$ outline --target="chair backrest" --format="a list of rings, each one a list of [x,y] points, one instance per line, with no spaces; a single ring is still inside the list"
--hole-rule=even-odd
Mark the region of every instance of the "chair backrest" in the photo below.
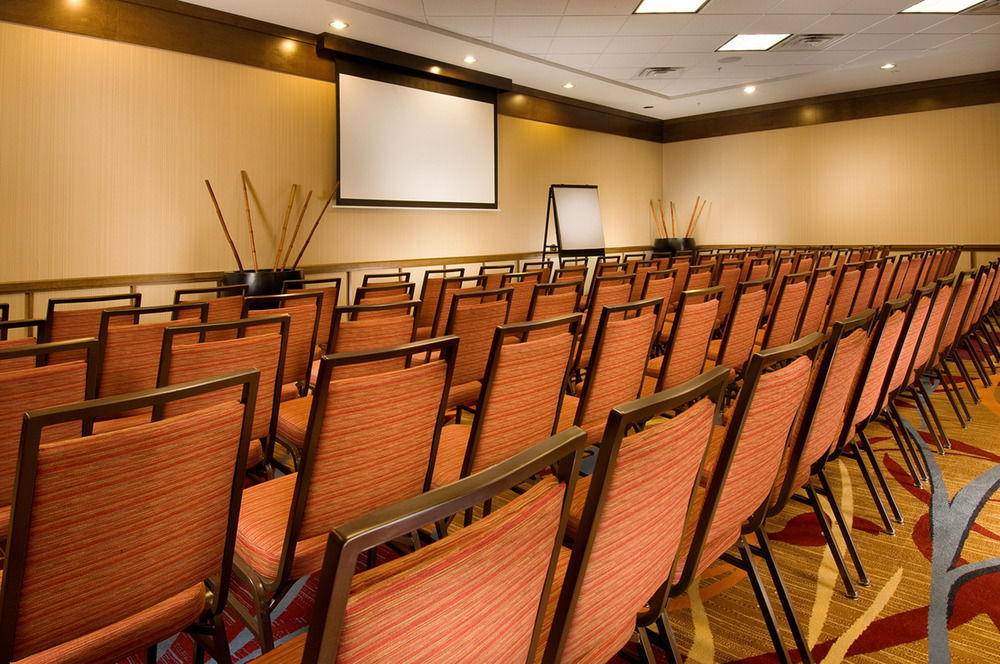
[[[589,263],[587,257],[583,256],[577,256],[575,257],[560,257],[560,268],[585,266]],[[599,259],[603,259],[605,257],[599,257]]]
[[[109,308],[137,307],[141,305],[141,294],[137,293],[50,299],[47,306],[46,324],[40,331],[39,343],[45,343],[98,336],[102,310]],[[52,363],[76,361],[82,358],[82,350],[50,356],[47,362]]]
[[[952,297],[952,303],[941,333],[941,337],[931,361],[932,365],[937,364],[951,352],[958,337],[958,331],[969,307],[975,280],[975,273],[971,271],[964,271],[957,275],[954,284],[954,291]]]
[[[291,319],[288,315],[273,316],[201,325],[168,327],[164,331],[156,383],[158,387],[198,380],[227,372],[253,368],[259,371],[258,392],[254,408],[251,435],[253,439],[263,439],[269,444],[273,442],[281,393],[282,377]],[[153,416],[169,417],[207,407],[219,394],[208,394],[203,396],[172,402],[163,406],[163,412]],[[236,330],[238,338],[215,341],[204,341],[196,344],[186,343],[193,333]]]
[[[248,284],[235,284],[233,285],[174,290],[173,304],[178,304],[190,302],[204,302],[208,308],[207,320],[202,321],[212,323],[239,319],[243,316],[244,300],[248,293]],[[187,319],[200,320],[200,316],[195,312],[182,311],[178,313],[177,319]],[[216,332],[214,336],[207,339],[211,341],[236,337],[230,336],[217,336],[223,334],[235,334],[234,330]]]
[[[753,352],[756,335],[765,309],[767,299],[766,278],[755,282],[743,282],[739,284],[733,312],[727,321],[717,356],[717,364],[731,369],[741,375]]]
[[[358,305],[338,309],[327,345],[327,354],[367,351],[406,344],[415,340],[417,318],[421,303],[415,300],[375,305]],[[394,368],[400,369],[405,366],[405,357],[387,358],[383,363],[371,362],[338,365],[333,371],[333,380],[384,372]]]
[[[832,261],[834,250],[830,249],[823,249],[818,252],[816,267],[823,268],[829,267],[832,265]]]
[[[918,346],[924,333],[929,314],[937,297],[938,289],[936,283],[916,290],[910,299],[904,325],[891,360],[886,382],[883,387],[875,412],[881,412],[887,405],[889,399],[893,398],[904,385],[904,382],[910,373]]]
[[[644,300],[649,299],[662,298],[664,303],[659,312],[656,324],[656,339],[659,339],[667,314],[667,303],[672,294],[676,271],[672,268],[654,270],[647,273],[640,299]]]
[[[308,385],[310,371],[317,340],[319,317],[322,305],[323,292],[307,290],[280,295],[247,297],[245,301],[245,318],[267,317],[279,314],[288,314],[291,319],[288,332],[283,378],[285,384],[299,383],[301,393]],[[268,331],[257,328],[246,328],[246,333],[251,335],[260,332],[269,335]]]
[[[566,266],[556,269],[553,274],[553,282],[581,281],[585,281],[587,276],[588,270],[586,264],[579,266]]]
[[[509,274],[515,272],[516,265],[512,264],[505,264],[503,265],[481,265],[479,271],[479,275],[487,277],[484,287],[485,290],[494,290],[502,287],[502,281],[505,274]]]
[[[451,309],[445,334],[458,336],[461,341],[455,362],[454,377],[454,384],[458,385],[483,378],[486,368],[495,329],[506,322],[510,306],[512,288],[464,293],[456,293],[451,299]]]
[[[875,291],[886,263],[885,259],[874,259],[863,262],[862,273],[850,310],[851,316],[872,307],[872,303],[875,295]]]
[[[903,278],[901,285],[901,293],[905,294],[909,294],[914,292],[923,269],[925,258],[923,254],[914,254],[911,258],[907,271]]]
[[[156,386],[156,381],[164,329],[172,326],[207,322],[208,306],[204,301],[162,306],[107,310],[102,313],[99,331],[99,352],[97,390],[97,397],[105,397],[152,389]],[[142,322],[149,317],[161,317],[169,313],[172,320],[149,322]]]
[[[903,291],[903,285],[912,260],[911,255],[901,255],[897,257],[889,290],[887,295],[888,299],[897,299],[903,295],[910,294]]]
[[[289,579],[297,542],[320,535],[347,521],[392,504],[419,495],[427,487],[444,417],[446,400],[459,344],[457,337],[449,336],[376,350],[323,356],[306,429],[301,461],[295,479],[296,486],[278,569],[278,579]],[[386,372],[331,381],[336,367],[352,364],[378,362],[397,357],[408,359],[432,353],[440,354],[432,361]],[[394,409],[392,418],[379,426],[377,434],[368,437],[360,436],[388,405]]]
[[[425,328],[432,327],[437,312],[445,278],[465,275],[465,268],[448,268],[446,269],[431,269],[425,271],[419,298],[422,303],[417,323],[418,327]]]
[[[595,268],[595,276],[597,277],[626,272],[625,265],[619,262],[610,260],[600,260],[600,259],[609,257],[598,257],[598,261]]]
[[[179,612],[189,614],[194,590],[195,618],[220,616],[226,604],[257,375],[253,370],[155,391],[32,411],[25,416],[7,554],[0,592],[0,661],[23,660],[36,653],[45,661],[45,651],[114,624],[185,593]],[[230,389],[240,390],[240,401],[220,403],[209,409],[89,437],[46,442],[46,429],[75,421],[145,408],[176,399]],[[164,638],[162,621],[130,635],[143,647]],[[199,454],[177,455],[178,435],[197,433]],[[108,467],[117,464],[129,471],[109,476]],[[165,614],[165,622],[178,621],[177,615]],[[81,570],[86,570],[86,583],[81,583]]]
[[[461,473],[463,477],[496,464],[528,448],[532,443],[555,432],[563,397],[563,388],[567,379],[582,314],[570,314],[558,318],[503,325],[496,328]],[[539,336],[538,330],[551,327],[556,333]]]
[[[715,272],[715,263],[702,263],[704,264],[694,265],[689,268],[684,289],[685,291],[698,290],[712,286],[712,278]]]
[[[878,310],[889,300],[889,291],[896,268],[895,259],[891,257],[885,257],[879,279],[874,292],[871,305],[874,309]]]
[[[532,321],[543,320],[574,313],[580,310],[580,303],[583,292],[583,280],[568,282],[554,282],[535,285],[530,306],[527,320]],[[540,328],[532,332],[537,337],[557,333],[554,328]]]
[[[541,273],[540,283],[548,283],[552,274],[553,264],[552,260],[546,260],[542,261],[529,261],[521,263],[521,268],[522,272],[540,271]]]
[[[317,290],[323,292],[323,297],[318,324],[317,341],[324,349],[331,331],[334,314],[338,304],[341,290],[341,278],[288,280],[282,283],[282,292],[287,293],[299,290]],[[365,275],[366,279],[373,275]]]
[[[588,441],[592,442],[590,431],[595,422],[602,427],[611,409],[619,404],[636,399],[639,395],[648,358],[655,339],[656,325],[664,304],[662,298],[604,306],[600,317],[594,343],[573,424],[588,430]]]
[[[818,464],[837,444],[843,424],[843,416],[855,378],[862,364],[870,330],[875,320],[875,311],[870,309],[856,316],[835,322],[824,347],[817,368],[812,375],[804,406],[793,428],[792,440],[786,450],[771,499],[769,515],[774,515],[782,510],[791,496],[806,483]]]
[[[599,450],[542,661],[547,663],[609,660],[631,639],[639,613],[655,619],[666,606],[667,594],[689,510],[728,378],[726,370],[718,368],[674,389],[613,408]],[[626,435],[655,416],[682,408],[682,412],[632,435]]]
[[[779,291],[783,288],[785,276],[792,273],[792,268],[794,264],[794,256],[785,254],[778,257],[772,267],[772,271],[770,275],[772,279],[768,300],[767,311],[770,313],[774,307]]]
[[[528,319],[528,313],[530,309],[535,284],[543,283],[542,272],[538,270],[529,272],[512,272],[502,274],[498,288],[512,288],[510,311],[508,317],[508,322],[522,322]]]
[[[12,348],[19,346],[36,344],[42,333],[41,329],[45,324],[45,319],[25,319],[27,320],[7,321],[0,322],[0,350]],[[37,361],[45,363],[46,357],[39,358],[28,355],[11,355],[0,361],[0,372],[11,371],[35,366]],[[16,338],[7,338],[10,330],[24,330],[25,336]]]
[[[378,284],[391,284],[399,282],[406,283],[410,281],[411,272],[401,272],[377,273],[367,273],[363,276],[362,287]]]
[[[88,339],[40,344],[26,344],[0,348],[0,367],[5,368],[0,374],[0,508],[10,505],[17,466],[17,459],[23,415],[28,411],[94,398],[96,391],[98,340]],[[47,353],[61,350],[83,351],[85,360],[75,362],[35,366]],[[80,436],[83,431],[80,421],[52,427],[46,431],[46,441]],[[6,370],[18,358],[26,360],[27,368]],[[3,524],[1,540],[7,537],[6,518]]]
[[[595,276],[593,280],[588,298],[586,315],[583,326],[580,343],[577,350],[577,357],[574,364],[578,367],[586,363],[584,358],[592,348],[601,312],[605,306],[628,302],[631,291],[634,275],[622,273],[604,276]]]
[[[741,281],[759,281],[769,276],[770,272],[770,265],[771,259],[767,257],[759,257],[750,259],[748,270]]]
[[[702,503],[696,506],[697,522],[682,567],[675,572],[671,595],[675,596],[686,590],[692,581],[734,543],[742,533],[754,530],[763,523],[767,503],[794,422],[807,388],[815,353],[823,338],[822,334],[814,333],[796,342],[756,353],[749,364],[721,444],[710,452],[711,457],[705,461],[711,472]]]
[[[813,332],[821,331],[828,301],[835,282],[834,267],[817,268],[813,271],[810,279],[805,301],[794,337],[797,338]]]
[[[721,293],[720,286],[696,291],[684,291],[676,315],[664,352],[661,368],[656,383],[657,392],[682,384],[702,373],[716,319]]]
[[[849,316],[862,276],[862,263],[845,263],[840,268],[828,309],[823,329],[827,330],[832,326],[833,322]]]
[[[635,275],[632,291],[630,295],[630,300],[633,301],[643,299],[642,294],[645,288],[648,273],[654,271],[658,271],[658,261],[654,260],[635,260],[627,264],[626,271]]]
[[[905,385],[911,385],[928,368],[929,362],[934,355],[939,343],[944,322],[947,318],[953,303],[953,284],[956,278],[952,276],[936,280],[937,289],[930,310],[927,315],[927,321],[913,360]]]
[[[329,536],[312,619],[300,664],[370,662],[374,651],[405,651],[415,661],[528,661],[538,641],[541,617],[552,583],[583,448],[583,433],[572,427],[533,446],[504,463],[479,474],[338,526]],[[356,561],[361,552],[468,509],[519,484],[550,467],[556,470],[510,503],[469,526],[386,565],[355,576]],[[447,624],[463,637],[440,640],[440,624]],[[483,620],[489,615],[503,615],[503,621]],[[483,555],[468,556],[472,549]]]
[[[670,267],[676,270],[673,290],[667,307],[668,311],[674,311],[679,303],[681,294],[685,289],[688,272],[691,267],[691,261],[689,257],[680,256],[676,256],[671,260]]]
[[[806,299],[810,273],[799,273],[795,274],[787,273],[783,278],[783,282],[771,309],[761,346],[764,350],[790,343],[794,338]]]
[[[452,311],[452,301],[455,295],[481,291],[485,290],[486,275],[479,276],[457,277],[447,277],[443,280],[441,292],[437,305],[430,336],[441,336],[448,329],[449,317]]]
[[[414,299],[415,284],[408,282],[394,282],[392,283],[377,283],[373,285],[358,287],[355,291],[354,304],[377,304],[409,300]]]
[[[800,251],[795,253],[795,263],[793,267],[793,272],[810,272],[814,268],[816,256],[816,251]]]

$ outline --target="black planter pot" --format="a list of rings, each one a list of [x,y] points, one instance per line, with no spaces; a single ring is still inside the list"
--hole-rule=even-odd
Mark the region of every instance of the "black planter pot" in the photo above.
[[[693,237],[685,237],[683,238],[658,238],[654,239],[652,248],[654,252],[675,254],[682,251],[693,251],[697,248]]]
[[[274,295],[282,293],[282,284],[288,280],[303,279],[303,272],[299,270],[262,270],[252,271],[233,272],[223,273],[223,285],[233,285],[246,284],[248,288],[248,295],[252,296],[265,295]]]

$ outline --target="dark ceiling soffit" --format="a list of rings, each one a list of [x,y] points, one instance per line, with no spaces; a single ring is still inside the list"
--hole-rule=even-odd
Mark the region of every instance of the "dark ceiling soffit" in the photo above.
[[[511,90],[512,84],[510,79],[497,76],[384,47],[327,33],[322,33],[316,36],[317,52],[321,57],[333,59],[344,56],[354,59],[375,62],[427,76],[435,76],[503,91]],[[431,72],[431,67],[437,67],[441,71]]]
[[[917,112],[1000,102],[1000,71],[989,72],[829,95],[664,121],[662,142],[666,143],[728,135]]]

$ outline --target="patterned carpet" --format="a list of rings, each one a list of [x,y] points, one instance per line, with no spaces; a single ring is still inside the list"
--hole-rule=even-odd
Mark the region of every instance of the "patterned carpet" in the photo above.
[[[815,661],[830,664],[841,662],[938,662],[973,663],[1000,662],[1000,496],[995,495],[1000,482],[1000,380],[990,388],[977,384],[983,402],[970,408],[974,419],[963,430],[940,389],[932,397],[953,445],[944,456],[921,449],[931,473],[931,484],[916,488],[888,431],[875,424],[867,430],[905,520],[892,536],[885,533],[855,461],[843,458],[828,466],[827,475],[834,486],[845,514],[854,523],[854,536],[872,584],[858,588],[859,599],[848,599],[810,508],[793,503],[766,528]],[[681,651],[691,663],[726,662],[759,663],[777,661],[744,573],[720,562],[704,575],[699,587],[671,604],[671,619]],[[305,630],[313,599],[315,578],[302,580],[286,598],[273,624],[279,643]],[[255,640],[226,612],[235,663],[250,661],[260,652]],[[159,664],[190,662],[191,640],[184,636],[159,645]],[[900,408],[910,427],[931,441],[915,408]],[[767,587],[771,587],[763,563],[757,562]],[[138,655],[122,662],[141,664],[145,659]],[[793,644],[785,628],[785,644]]]

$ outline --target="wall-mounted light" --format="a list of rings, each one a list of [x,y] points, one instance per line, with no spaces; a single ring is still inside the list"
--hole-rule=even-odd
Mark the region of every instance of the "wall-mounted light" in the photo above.
[[[747,86],[743,88],[743,90],[746,94],[752,94],[757,91],[756,90],[756,86],[750,85]]]
[[[331,27],[337,30],[342,30],[350,26],[344,21],[340,19],[336,19],[330,22]]]

